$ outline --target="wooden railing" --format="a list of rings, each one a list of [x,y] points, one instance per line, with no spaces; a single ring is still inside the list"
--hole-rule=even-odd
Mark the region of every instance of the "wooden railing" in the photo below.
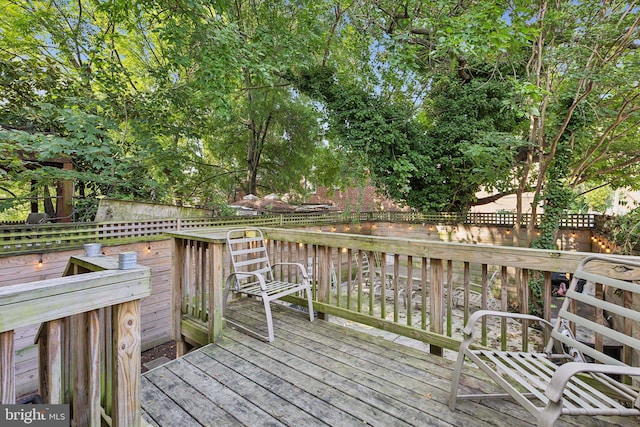
[[[492,273],[498,270],[498,278],[490,295],[498,300],[498,309],[528,312],[531,300],[529,280],[539,276],[543,286],[543,315],[548,321],[552,314],[551,272],[571,272],[588,253],[438,242],[423,240],[269,228],[262,228],[268,240],[269,252],[273,262],[299,262],[306,266],[313,280],[314,308],[322,316],[332,315],[430,343],[432,353],[441,354],[443,349],[457,350],[462,332],[456,329],[455,319],[462,326],[472,310],[489,306],[489,295],[485,291]],[[212,229],[175,234],[174,271],[174,338],[180,343],[202,345],[215,340],[222,328],[221,300],[223,279],[229,268],[224,253],[224,233]],[[509,326],[504,322],[496,326],[501,347],[507,348]],[[474,290],[482,292],[481,307],[471,307],[471,294]],[[529,330],[525,322],[517,333],[523,337],[522,346],[527,347]],[[484,343],[491,325],[483,324]],[[292,297],[290,302],[303,306],[304,300]],[[285,277],[293,273],[287,270],[278,272]],[[364,268],[366,256],[369,266],[368,271]]]
[[[316,299],[315,308],[320,312],[365,324],[430,343],[432,353],[441,354],[443,348],[457,350],[462,334],[454,326],[454,317],[459,316],[458,325],[464,325],[471,310],[488,307],[488,293],[482,292],[482,307],[470,307],[469,296],[474,287],[486,290],[492,272],[499,271],[499,278],[491,293],[498,301],[498,309],[503,311],[514,310],[528,312],[531,299],[528,283],[534,274],[541,276],[544,289],[543,315],[547,320],[551,318],[552,272],[572,271],[586,253],[540,250],[533,249],[437,242],[415,239],[364,236],[335,233],[312,233],[293,230],[267,229],[266,234],[272,245],[270,251],[275,262],[294,259],[317,265],[318,277],[314,282]],[[498,326],[501,346],[506,349],[508,331],[506,323]],[[365,254],[370,264],[368,277],[364,277],[362,266]],[[528,329],[524,324],[519,333],[524,336],[523,346],[527,346]],[[332,270],[336,273],[338,287],[331,284]],[[485,324],[482,329],[485,344],[489,327]],[[344,286],[345,281],[350,284],[347,290]]]
[[[140,300],[151,293],[151,277],[149,268],[139,266],[132,269],[118,270],[118,260],[107,257],[79,257],[70,259],[65,277],[4,287],[0,288],[0,404],[15,404],[15,364],[13,348],[15,329],[25,326],[41,324],[37,339],[39,350],[39,393],[47,404],[68,404],[72,407],[73,426],[99,426],[105,423],[115,426],[139,426],[141,422],[140,395]]]
[[[446,224],[491,225],[508,227],[515,225],[516,215],[509,213],[445,213],[427,214],[412,212],[367,212],[341,213],[316,213],[269,215],[261,216],[179,219],[173,219],[88,223],[42,224],[36,225],[4,226],[0,228],[0,255],[5,255],[53,250],[80,248],[83,243],[116,241],[121,242],[151,240],[161,238],[168,232],[194,230],[220,226],[249,225],[264,227],[296,227],[327,224],[372,222],[377,221]],[[576,229],[592,229],[596,226],[595,215],[573,214],[561,219],[561,227]],[[531,217],[525,214],[521,219],[521,225],[525,227]]]

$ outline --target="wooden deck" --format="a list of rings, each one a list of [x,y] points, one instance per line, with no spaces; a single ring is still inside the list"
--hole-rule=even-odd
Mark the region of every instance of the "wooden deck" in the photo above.
[[[276,308],[273,312],[276,340],[268,344],[227,327],[218,344],[204,347],[144,374],[142,380],[142,403],[145,419],[153,425],[166,426],[282,426],[347,426],[366,425],[389,426],[515,426],[530,425],[530,416],[516,404],[504,400],[460,401],[455,412],[450,411],[446,405],[453,362],[415,349],[321,320],[310,322],[303,315],[286,308]],[[574,426],[638,425],[638,418],[605,417],[561,417],[557,425]],[[259,325],[265,323],[261,307],[252,303],[230,305],[228,315],[238,321]],[[469,369],[461,382],[465,386],[486,391],[496,390],[478,371]]]

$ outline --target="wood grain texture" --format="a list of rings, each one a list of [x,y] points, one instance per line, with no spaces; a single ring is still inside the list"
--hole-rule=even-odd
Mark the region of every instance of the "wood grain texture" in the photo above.
[[[220,243],[209,244],[209,256],[208,263],[210,275],[206,293],[209,297],[202,300],[207,301],[208,315],[208,320],[209,342],[215,342],[221,334],[223,327],[223,287],[224,281],[223,277],[224,265],[224,244]]]
[[[120,304],[113,307],[112,319],[113,325],[113,384],[112,417],[113,427],[139,427],[141,422],[140,399],[140,376],[141,372],[140,339],[140,300]]]
[[[15,403],[16,394],[15,389],[14,339],[14,334],[13,330],[0,332],[0,404],[11,404]]]
[[[38,336],[39,356],[39,392],[45,402],[56,404],[63,403],[63,390],[62,373],[63,369],[62,362],[62,348],[63,350],[62,336],[63,320],[56,319],[52,321],[47,322],[42,325],[42,333]]]
[[[172,336],[176,343],[176,356],[180,358],[186,351],[182,331],[183,300],[184,276],[186,268],[184,264],[187,250],[184,241],[179,238],[174,238],[173,243],[172,266],[171,309]]]
[[[100,400],[101,382],[100,353],[101,355],[100,335],[101,329],[99,311],[93,310],[88,312],[76,315],[71,318],[71,322],[73,330],[73,365],[72,369],[73,375],[73,413],[74,422],[78,425],[99,425],[101,421],[101,404]]]
[[[511,401],[466,402],[458,411],[449,411],[447,407],[452,361],[432,355],[426,352],[321,320],[309,322],[303,314],[278,305],[273,308],[274,321],[278,329],[277,340],[268,344],[227,327],[217,344],[206,346],[144,374],[142,384],[142,405],[145,417],[160,426],[191,425],[216,425],[263,426],[270,425],[351,426],[360,425],[383,426],[430,426],[507,427],[531,425],[530,415]],[[264,323],[262,306],[246,299],[230,303],[228,316],[237,321],[257,327]],[[557,427],[633,426],[637,420],[614,417],[596,417],[582,416],[575,419],[560,418]],[[486,391],[496,391],[486,376],[477,370],[467,370],[464,380],[464,387]]]
[[[31,325],[68,316],[134,299],[145,297],[151,293],[150,270],[146,268],[128,270],[118,270],[104,271],[5,287],[0,287],[0,331]]]
[[[457,261],[524,268],[548,271],[574,271],[580,261],[591,253],[583,252],[573,252],[554,250],[547,250],[475,244],[452,243],[400,237],[383,237],[341,233],[331,233],[286,229],[264,228],[265,237],[271,239],[327,246],[410,255],[416,257],[426,257]]]

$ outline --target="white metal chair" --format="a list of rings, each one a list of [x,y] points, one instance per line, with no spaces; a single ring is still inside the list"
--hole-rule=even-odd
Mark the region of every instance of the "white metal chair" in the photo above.
[[[308,277],[310,284],[314,284],[319,276],[318,271],[319,270],[318,265],[316,261],[313,257],[308,257],[307,262],[307,271]],[[330,285],[332,289],[336,288],[338,284],[338,280],[336,271],[333,260],[330,260]]]
[[[640,392],[615,375],[639,379],[640,371],[637,360],[640,344],[638,333],[640,322],[640,313],[626,302],[619,304],[576,291],[577,282],[581,279],[592,285],[599,284],[626,295],[621,300],[631,301],[640,295],[640,285],[631,281],[640,279],[640,263],[613,258],[589,257],[580,262],[554,325],[538,317],[526,314],[481,310],[472,315],[464,329],[464,340],[460,347],[450,390],[449,407],[454,410],[458,399],[481,399],[512,398],[536,418],[538,426],[552,426],[560,415],[601,415],[640,416]],[[475,324],[486,316],[494,316],[536,321],[545,327],[552,328],[551,337],[543,352],[500,351],[483,348],[472,348]],[[492,394],[457,394],[464,363],[467,358],[488,375],[505,392]],[[622,348],[623,360],[618,360],[604,353],[601,344],[592,346],[577,339],[571,331],[571,324],[584,333],[588,332],[596,343],[599,338],[618,343]],[[604,311],[625,320],[622,329],[614,330],[598,322]],[[584,308],[576,313],[571,311],[571,300],[579,301]],[[591,312],[597,313],[595,320],[586,314]]]
[[[372,265],[367,252],[362,251],[362,265],[360,265],[356,256],[356,264],[362,271],[363,283],[364,287],[363,291],[369,292],[372,287],[375,296],[382,296],[382,288],[384,285],[386,298],[393,298],[395,282],[393,268],[393,264],[387,264],[388,268],[383,277],[381,265],[387,260],[383,261],[379,252],[374,252],[374,260]],[[399,284],[403,279],[406,283],[407,276],[403,275],[398,275],[398,299],[403,301],[404,308],[407,308],[407,300],[406,287]],[[354,290],[358,283],[358,277],[351,283]]]
[[[487,304],[487,309],[492,310],[499,310],[500,306],[498,302],[495,298],[492,289],[499,274],[500,270],[496,270],[491,276],[487,283],[485,291]],[[482,307],[482,291],[477,291],[470,289],[468,291],[468,301],[470,306]],[[464,304],[464,287],[455,287],[452,292],[452,302],[457,306]]]
[[[226,279],[223,306],[223,312],[226,307],[229,292],[239,293],[261,298],[263,302],[267,322],[268,336],[263,335],[251,329],[230,320],[225,319],[230,323],[251,335],[271,343],[274,339],[273,325],[270,302],[288,295],[305,292],[308,304],[310,322],[314,320],[314,316],[311,291],[307,271],[301,263],[278,263],[270,264],[265,242],[261,231],[255,228],[232,230],[227,233],[227,247],[230,255],[233,271]],[[286,277],[295,279],[291,281],[276,280],[273,271],[273,267],[283,265],[293,269]]]

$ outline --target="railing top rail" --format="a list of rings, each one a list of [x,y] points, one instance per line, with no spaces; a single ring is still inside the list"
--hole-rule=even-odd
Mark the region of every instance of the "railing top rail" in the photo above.
[[[106,270],[27,283],[0,287],[0,333],[20,327],[41,323],[96,309],[142,298],[151,294],[150,268],[145,267],[126,270]]]
[[[457,261],[523,268],[545,271],[573,271],[581,260],[593,254],[584,252],[576,252],[500,246],[431,241],[420,239],[373,236],[339,233],[330,233],[289,229],[271,228],[262,228],[266,238],[305,244],[311,244],[367,251],[381,252]]]

